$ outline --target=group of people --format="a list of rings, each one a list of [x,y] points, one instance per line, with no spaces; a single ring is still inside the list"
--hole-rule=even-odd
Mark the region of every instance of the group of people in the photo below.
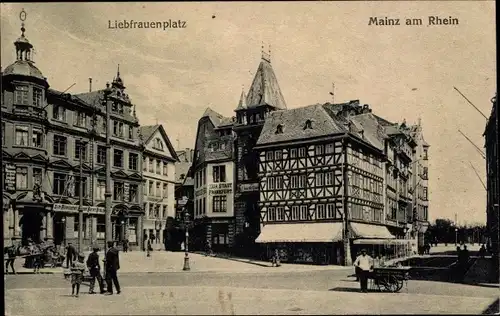
[[[67,263],[70,268],[71,274],[72,296],[78,297],[80,290],[80,286],[83,282],[85,270],[88,269],[91,278],[90,281],[89,294],[96,294],[94,293],[95,282],[97,279],[101,294],[109,295],[113,295],[113,284],[117,294],[121,294],[121,288],[118,279],[117,272],[120,268],[119,259],[119,251],[115,247],[115,243],[111,241],[107,243],[108,249],[105,255],[104,266],[105,278],[107,289],[104,289],[104,282],[101,273],[101,268],[99,260],[99,247],[94,247],[92,252],[88,257],[86,262],[84,263],[84,254],[76,254],[74,247],[70,244],[67,251]],[[76,256],[77,261],[73,262]]]

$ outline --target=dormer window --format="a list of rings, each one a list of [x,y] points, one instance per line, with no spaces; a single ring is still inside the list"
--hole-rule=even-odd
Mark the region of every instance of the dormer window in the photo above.
[[[305,122],[304,129],[312,129],[312,122],[311,120],[308,120]]]
[[[276,130],[275,134],[282,134],[283,132],[283,126],[280,124],[278,124],[276,128]]]

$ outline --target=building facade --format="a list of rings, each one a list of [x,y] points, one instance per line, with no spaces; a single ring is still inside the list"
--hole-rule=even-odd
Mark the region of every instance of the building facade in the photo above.
[[[175,206],[175,163],[178,162],[178,157],[162,125],[155,125],[151,126],[141,126],[140,131],[144,144],[143,158],[144,196],[144,215],[143,232],[144,238],[151,239],[155,247],[162,245],[166,247],[167,235],[167,219],[174,219],[176,215]]]
[[[233,147],[234,139],[232,128],[234,123],[232,118],[226,118],[212,110],[208,107],[199,122],[192,170],[194,178],[194,197],[193,201],[194,219],[197,224],[198,248],[203,248],[207,242],[211,244],[213,250],[220,251],[225,251],[229,249],[234,241],[234,151]]]
[[[234,202],[235,222],[235,245],[245,253],[259,251],[254,242],[260,232],[260,209],[258,204],[259,198],[259,154],[254,150],[266,119],[272,111],[286,109],[286,104],[271,64],[271,60],[268,54],[263,53],[261,60],[247,95],[243,91],[238,105],[235,110],[236,118],[233,128],[236,139],[234,143],[235,157],[235,198]]]
[[[3,198],[4,214],[4,244],[12,239],[26,241],[30,239],[37,241],[47,239],[61,245],[70,242],[77,243],[79,226],[78,219],[80,195],[83,201],[84,220],[81,224],[85,245],[104,243],[104,204],[106,157],[106,127],[111,131],[112,216],[113,240],[129,239],[132,245],[140,243],[142,228],[142,162],[141,147],[138,131],[139,126],[134,107],[126,93],[119,71],[110,86],[103,90],[73,95],[50,89],[46,79],[30,59],[32,46],[24,35],[25,30],[23,24],[21,37],[15,42],[17,60],[6,68],[2,75],[2,132],[3,178],[4,194]],[[112,110],[110,123],[106,123],[106,108],[109,102]]]
[[[374,115],[368,105],[361,106],[356,100],[342,104],[318,104],[290,110],[271,112],[266,120],[255,149],[260,153],[260,196],[259,203],[262,228],[257,242],[267,244],[269,250],[280,249],[284,260],[295,262],[351,264],[357,250],[368,245],[384,245],[383,251],[393,252],[408,244],[408,224],[412,223],[412,196],[409,191],[412,177],[411,166],[414,143],[397,125],[386,121]]]
[[[499,122],[498,111],[497,94],[491,101],[493,105],[491,113],[487,123],[485,131],[483,135],[485,138],[486,160],[487,188],[487,229],[491,246],[493,262],[493,270],[491,274],[497,281],[498,277],[499,258],[500,254],[499,247],[500,247],[499,238],[499,221],[500,189],[499,166],[499,130],[498,126]]]

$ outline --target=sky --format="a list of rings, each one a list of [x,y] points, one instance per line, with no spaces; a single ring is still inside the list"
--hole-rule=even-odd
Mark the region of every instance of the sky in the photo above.
[[[421,117],[425,140],[430,144],[429,159],[429,219],[457,217],[459,223],[485,223],[486,192],[470,164],[476,168],[482,180],[486,180],[485,161],[476,150],[457,130],[463,131],[480,149],[484,147],[483,135],[486,120],[454,90],[454,85],[488,117],[491,112],[491,100],[496,90],[495,1],[389,2],[336,2],[321,2],[141,3],[1,3],[1,64],[3,69],[15,60],[14,40],[21,35],[19,15],[23,7],[27,14],[25,35],[35,47],[34,60],[53,89],[64,91],[73,84],[68,93],[80,93],[89,91],[88,77],[93,77],[93,89],[101,89],[116,76],[117,64],[130,97],[136,107],[141,125],[163,124],[175,149],[194,148],[197,123],[207,106],[225,116],[233,116],[242,90],[248,89],[259,64],[263,42],[266,51],[271,48],[271,61],[288,108],[293,108],[331,101],[332,83],[335,83],[335,102],[354,100],[369,104],[375,113],[391,121],[414,123]],[[113,29],[114,21],[186,21],[185,28],[171,29]],[[403,25],[405,18],[422,18],[423,26],[384,26],[368,25],[370,17],[399,18]],[[428,16],[459,18],[459,25],[427,25]]]

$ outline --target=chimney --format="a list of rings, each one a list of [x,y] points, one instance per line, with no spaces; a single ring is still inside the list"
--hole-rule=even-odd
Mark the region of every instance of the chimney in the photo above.
[[[89,77],[89,92],[92,92],[92,79],[93,78]]]

